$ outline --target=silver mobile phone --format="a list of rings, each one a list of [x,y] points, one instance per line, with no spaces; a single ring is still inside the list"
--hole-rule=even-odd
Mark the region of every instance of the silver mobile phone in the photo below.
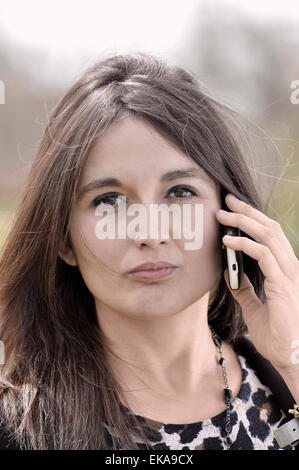
[[[239,289],[242,282],[244,273],[243,252],[225,246],[224,255],[224,264],[228,269],[229,284],[232,290],[236,290]],[[241,236],[240,229],[235,227],[227,226],[222,225],[222,238],[224,235],[235,236]],[[224,210],[231,212],[231,211],[227,206],[225,202],[225,195],[223,192],[222,199],[222,203]]]
[[[225,249],[226,255],[225,260],[226,258],[225,264],[227,268],[228,266],[228,271],[229,283],[232,290],[236,290],[239,289],[242,282],[244,270],[243,272],[243,252],[241,251],[235,250],[226,246]],[[225,235],[236,236],[240,236],[240,230],[234,227],[224,226],[223,231]]]

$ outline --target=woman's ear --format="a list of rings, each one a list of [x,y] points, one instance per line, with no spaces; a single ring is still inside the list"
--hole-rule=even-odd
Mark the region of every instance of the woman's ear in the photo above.
[[[77,262],[72,248],[70,243],[69,236],[67,238],[67,242],[66,244],[62,242],[60,244],[60,248],[58,254],[58,256],[62,259],[68,264],[72,266],[77,266]]]

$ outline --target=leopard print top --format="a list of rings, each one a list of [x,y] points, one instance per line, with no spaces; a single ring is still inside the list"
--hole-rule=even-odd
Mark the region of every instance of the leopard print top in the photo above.
[[[230,435],[231,443],[230,450],[294,450],[297,442],[280,449],[273,432],[281,425],[290,419],[278,406],[270,389],[260,381],[254,370],[250,367],[246,358],[238,354],[239,361],[242,369],[242,383],[238,395],[232,402],[231,415],[231,423],[232,429]],[[187,424],[169,424],[160,422],[135,414],[138,420],[143,423],[146,428],[146,434],[150,436],[153,450],[223,450],[227,448],[224,442],[225,434],[224,430],[226,410],[219,414],[203,421]],[[137,441],[139,449],[148,449],[144,443]],[[123,405],[126,413],[134,413]]]

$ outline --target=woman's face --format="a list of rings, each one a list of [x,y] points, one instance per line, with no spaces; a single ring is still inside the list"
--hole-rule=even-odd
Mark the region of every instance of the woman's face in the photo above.
[[[70,222],[70,232],[73,250],[65,251],[61,257],[70,264],[77,265],[89,290],[93,294],[98,312],[101,310],[101,306],[132,318],[147,319],[174,314],[188,307],[209,292],[214,285],[221,271],[221,248],[218,241],[219,225],[214,214],[221,206],[219,188],[202,169],[201,176],[167,178],[161,179],[168,172],[193,168],[200,170],[198,166],[148,124],[144,121],[133,117],[125,117],[99,137],[87,161],[79,183],[78,196],[86,185],[97,179],[113,178],[119,180],[120,184],[111,184],[92,189],[78,197],[72,211]],[[158,231],[158,237],[150,237],[150,208],[153,203],[158,205],[163,203],[167,205],[176,204],[182,209],[184,203],[191,206],[192,230],[196,229],[194,216],[196,203],[203,206],[202,233],[202,245],[200,249],[186,250],[186,244],[193,241],[183,236],[174,239],[172,218],[169,219],[169,237],[161,236],[161,230]],[[105,215],[100,216],[95,213],[102,195],[106,195],[102,202],[114,205],[116,217],[122,203],[126,211],[131,204],[140,204],[145,208],[148,218],[148,230],[135,239],[127,235],[122,239],[117,237],[118,224],[116,219],[116,237],[112,239],[99,239],[96,229],[97,224]],[[140,264],[160,261],[166,261],[178,267],[168,276],[159,280],[146,280],[128,276],[128,272]],[[126,226],[136,218],[136,214],[126,217]],[[107,199],[107,192],[113,194]]]

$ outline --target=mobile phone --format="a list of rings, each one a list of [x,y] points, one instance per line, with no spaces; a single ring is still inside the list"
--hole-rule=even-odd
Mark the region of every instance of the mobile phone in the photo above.
[[[228,268],[228,272],[229,284],[232,290],[238,290],[242,283],[244,273],[243,252],[225,246],[223,253],[223,258],[224,266]],[[222,226],[222,231],[221,240],[224,235],[237,236],[241,236],[240,229],[235,227],[227,226]],[[223,209],[230,212],[232,211],[227,207],[223,194],[222,201]]]

